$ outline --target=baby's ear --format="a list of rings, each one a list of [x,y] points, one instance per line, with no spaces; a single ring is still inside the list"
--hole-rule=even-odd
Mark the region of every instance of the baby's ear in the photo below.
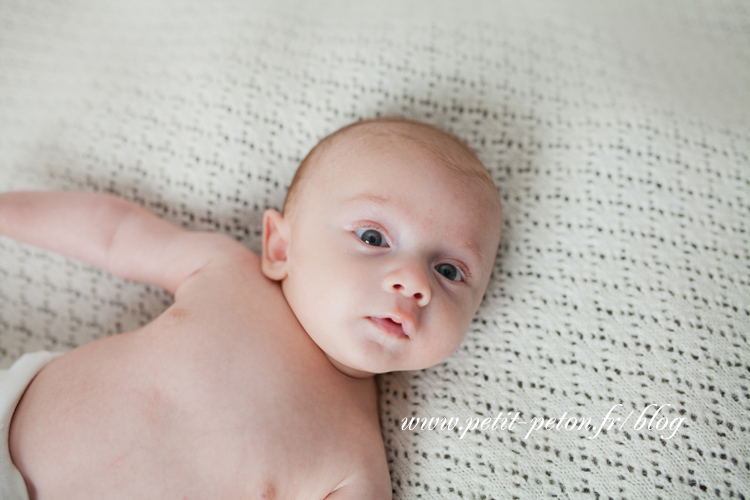
[[[262,271],[267,278],[276,281],[282,281],[287,275],[286,263],[287,265],[288,231],[288,226],[286,221],[282,215],[276,210],[269,209],[264,213],[262,233]]]

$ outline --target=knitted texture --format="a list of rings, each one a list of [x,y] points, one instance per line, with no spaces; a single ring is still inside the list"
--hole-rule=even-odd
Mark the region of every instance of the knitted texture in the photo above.
[[[750,166],[750,5],[742,0],[456,2],[441,0],[350,2],[135,0],[0,1],[0,190],[57,189],[116,193],[188,229],[223,231],[259,252],[263,210],[280,207],[299,160],[325,135],[359,118],[396,114],[428,122],[455,133],[476,150],[496,181],[504,206],[504,232],[494,274],[481,307],[460,350],[436,368],[378,376],[382,430],[396,499],[614,498],[748,498],[750,494]],[[7,367],[24,352],[64,349],[141,326],[159,314],[173,299],[167,292],[116,278],[86,265],[0,237],[0,367]],[[423,429],[414,418],[453,419],[453,429]]]

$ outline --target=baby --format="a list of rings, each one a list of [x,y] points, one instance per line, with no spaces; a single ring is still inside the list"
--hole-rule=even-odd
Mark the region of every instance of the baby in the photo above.
[[[123,278],[159,286],[174,294],[174,303],[154,321],[134,331],[98,340],[59,356],[45,353],[24,356],[9,370],[0,372],[0,431],[9,447],[0,446],[0,499],[68,499],[389,499],[392,493],[379,422],[374,374],[400,370],[417,370],[440,363],[459,346],[482,299],[493,268],[501,231],[501,203],[488,172],[470,150],[454,137],[428,125],[397,118],[382,118],[355,123],[325,138],[310,153],[297,171],[281,213],[270,209],[264,214],[261,258],[228,236],[186,231],[130,203],[108,195],[73,193],[0,193],[0,234],[91,263]]]

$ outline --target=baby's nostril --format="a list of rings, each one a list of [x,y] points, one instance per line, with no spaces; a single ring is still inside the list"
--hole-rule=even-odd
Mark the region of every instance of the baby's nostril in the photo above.
[[[420,299],[422,298],[422,294],[421,293],[418,293],[414,294],[414,297],[419,300]]]

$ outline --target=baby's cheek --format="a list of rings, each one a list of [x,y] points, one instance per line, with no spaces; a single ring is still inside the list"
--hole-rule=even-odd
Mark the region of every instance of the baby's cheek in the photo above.
[[[419,370],[429,368],[439,364],[449,357],[453,351],[446,349],[437,349],[433,347],[432,350],[423,352],[420,356],[418,365],[409,368]]]
[[[444,358],[450,356],[458,348],[465,337],[470,326],[473,314],[468,314],[466,309],[452,310],[444,320],[444,326],[445,330],[442,344],[443,348]]]
[[[455,351],[459,344],[456,340],[454,335],[445,335],[445,332],[439,339],[435,338],[431,339],[427,338],[417,348],[420,366],[413,369],[424,369],[438,364],[446,359]]]

